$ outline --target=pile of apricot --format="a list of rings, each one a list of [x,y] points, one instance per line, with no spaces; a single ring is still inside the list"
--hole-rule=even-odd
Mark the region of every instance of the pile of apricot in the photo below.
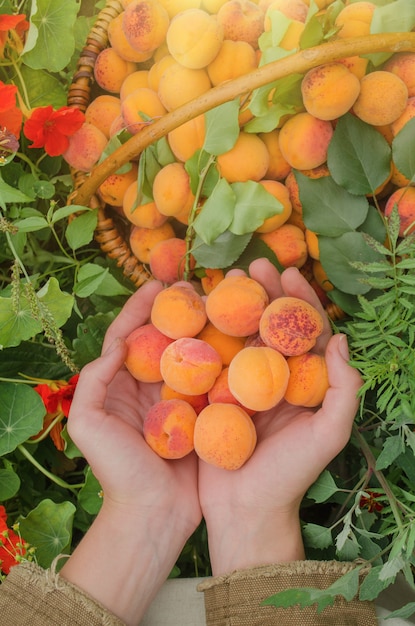
[[[283,296],[271,301],[262,285],[246,275],[228,275],[206,296],[200,295],[191,282],[179,281],[165,288],[155,298],[148,323],[134,331],[127,339],[128,350],[125,364],[131,375],[141,382],[161,383],[160,400],[151,407],[144,420],[144,436],[151,448],[162,457],[170,459],[181,458],[194,450],[201,459],[216,466],[230,470],[237,470],[251,457],[256,445],[255,414],[260,411],[273,410],[282,400],[297,406],[316,407],[322,402],[328,387],[328,376],[324,357],[312,351],[323,329],[323,317],[312,305],[299,298]]]

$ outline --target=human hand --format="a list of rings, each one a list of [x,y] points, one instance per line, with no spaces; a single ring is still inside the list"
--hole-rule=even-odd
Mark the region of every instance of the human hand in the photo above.
[[[283,400],[275,409],[258,413],[253,416],[258,438],[256,449],[250,459],[236,472],[223,470],[199,461],[199,496],[208,531],[210,555],[213,573],[220,574],[241,568],[268,563],[304,559],[304,554],[299,521],[299,506],[306,491],[332,459],[341,451],[348,441],[358,404],[356,395],[361,383],[359,372],[347,364],[348,351],[346,338],[342,335],[331,336],[330,324],[317,296],[312,288],[296,268],[289,268],[280,275],[268,261],[260,259],[250,265],[250,276],[263,284],[272,299],[282,295],[294,296],[308,301],[323,314],[324,329],[315,346],[315,351],[326,356],[330,386],[320,409],[307,409],[290,405]]]
[[[86,591],[128,624],[138,624],[149,603],[170,572],[186,541],[202,519],[197,490],[197,462],[194,453],[173,462],[161,458],[154,453],[143,438],[143,419],[150,406],[159,399],[160,383],[144,384],[135,380],[123,366],[126,353],[125,339],[133,330],[149,320],[153,299],[163,286],[156,281],[150,281],[134,293],[107,331],[103,345],[102,356],[85,366],[80,375],[68,420],[68,432],[87,460],[103,491],[103,505],[97,518],[72,556],[62,569],[63,576]]]

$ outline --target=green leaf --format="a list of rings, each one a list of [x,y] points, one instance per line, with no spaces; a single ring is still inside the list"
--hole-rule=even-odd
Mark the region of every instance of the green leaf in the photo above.
[[[32,198],[24,194],[18,190],[12,187],[5,182],[0,173],[0,206],[6,211],[6,204],[32,202]]]
[[[329,470],[324,470],[323,472],[315,482],[310,488],[307,493],[307,497],[308,497],[318,503],[323,502],[327,500],[335,493],[339,490]]]
[[[34,217],[29,217],[19,220],[15,220],[14,224],[19,230],[21,232],[35,232],[43,229],[48,227],[48,221],[43,217],[32,216]]]
[[[327,548],[333,544],[332,534],[330,528],[312,523],[307,523],[303,526],[302,531],[305,543],[307,546],[320,549],[324,549]]]
[[[334,238],[330,237],[319,237],[320,260],[327,274],[330,281],[341,291],[354,295],[369,293],[371,286],[362,282],[368,276],[363,269],[357,269],[352,266],[353,261],[359,260],[364,263],[379,260],[381,255],[369,247],[366,242],[362,233],[358,232],[347,232],[339,237]]]
[[[30,377],[37,377],[57,380],[65,377],[68,373],[67,369],[59,358],[49,345],[45,345],[34,342],[21,342],[19,346],[15,347],[8,347],[7,350],[0,350],[0,376],[6,378],[15,378],[21,374]]]
[[[80,267],[78,275],[78,281],[75,285],[74,292],[77,296],[85,298],[93,294],[102,295],[108,297],[118,295],[129,295],[130,291],[120,283],[109,273],[109,269],[101,267],[97,264],[87,263]]]
[[[203,242],[208,245],[212,244],[215,240],[227,230],[231,224],[233,219],[236,199],[235,194],[230,184],[223,178],[221,178],[204,204],[200,212],[193,223],[194,230]]]
[[[21,341],[30,339],[41,332],[42,328],[40,322],[33,318],[32,312],[30,304],[25,296],[21,295],[19,302],[19,306],[18,310],[15,309],[14,304],[11,298],[6,298],[0,297],[0,348],[6,348],[20,345]]]
[[[69,551],[72,534],[72,530],[73,520],[76,509],[72,503],[67,501],[56,504],[51,499],[45,499],[25,517],[19,519],[22,537],[36,548],[36,558],[39,565],[44,568],[49,568],[54,558],[60,554]]]
[[[336,237],[355,229],[363,223],[367,216],[369,203],[366,197],[353,195],[336,183],[331,176],[325,176],[319,179],[312,179],[297,171],[295,175],[299,188],[300,199],[303,206],[303,219],[307,228],[321,235]]]
[[[22,58],[25,64],[35,70],[46,69],[50,72],[58,72],[62,70],[69,64],[75,48],[74,26],[79,7],[79,3],[74,0],[37,0],[32,9],[31,23],[37,30],[37,38],[34,46],[28,51],[29,45],[23,51]]]
[[[239,97],[238,99],[227,102],[206,112],[205,115],[205,138],[203,146],[203,150],[212,155],[219,155],[229,151],[234,146],[240,131],[238,118],[239,112]]]
[[[339,117],[328,149],[327,162],[331,174],[336,183],[354,195],[360,195],[373,194],[378,187],[390,176],[390,166],[391,150],[386,140],[376,129],[350,114]]]
[[[394,138],[392,142],[392,159],[397,169],[411,181],[415,175],[415,156],[413,148],[415,140],[415,118],[409,120],[401,130]]]
[[[382,580],[379,578],[379,574],[382,568],[382,564],[378,566],[372,567],[361,583],[359,594],[359,599],[362,601],[371,601],[377,598],[379,594],[391,584],[395,581],[395,576],[392,577],[386,580]]]
[[[210,244],[206,244],[197,236],[195,239],[193,247],[191,251],[195,259],[201,266],[209,268],[222,268],[231,266],[239,257],[245,249],[252,237],[251,233],[243,235],[235,235],[229,231],[225,231]]]
[[[72,250],[76,250],[83,246],[88,244],[92,241],[97,224],[97,217],[98,213],[96,209],[94,210],[89,210],[81,215],[78,216],[68,224],[65,235],[68,243]]]
[[[78,205],[68,205],[57,209],[53,212],[51,220],[52,224],[54,224],[63,219],[67,219],[71,215],[73,215],[80,212],[89,211],[90,209],[84,206]]]
[[[11,469],[0,469],[0,501],[4,501],[14,497],[19,490],[21,482],[19,477],[17,473]]]
[[[415,5],[414,0],[395,0],[397,1],[387,3],[385,6],[380,6],[376,7],[371,21],[370,34],[393,32],[407,32],[412,30],[415,25]],[[367,56],[376,67],[385,61],[392,53],[376,53]]]
[[[403,453],[405,448],[401,435],[396,436],[391,436],[385,439],[383,443],[383,447],[376,461],[376,469],[379,470],[385,469],[391,465],[399,455]]]
[[[21,73],[24,85],[30,95],[30,103],[32,108],[41,107],[51,105],[55,110],[67,104],[67,92],[65,87],[59,79],[51,74],[47,69],[33,69],[25,65],[21,65]]]
[[[391,612],[389,615],[385,616],[384,620],[393,619],[409,619],[415,612],[415,602],[410,602],[401,607]]]
[[[85,485],[80,490],[78,496],[78,500],[80,504],[89,514],[94,515],[98,513],[102,505],[103,497],[102,489],[98,481],[92,472],[91,468],[88,465],[85,475]]]
[[[63,292],[60,287],[58,280],[52,276],[43,287],[39,290],[37,294],[40,304],[46,306],[48,311],[52,316],[57,326],[60,327],[66,323],[72,312],[74,304],[74,297],[70,294]]]
[[[77,330],[77,338],[73,341],[74,357],[75,361],[79,367],[82,367],[99,356],[101,352],[102,344],[106,331],[110,323],[114,320],[116,312],[109,313],[99,313],[93,316],[87,317],[85,321],[78,325]]]
[[[268,218],[281,213],[283,208],[282,204],[259,183],[251,180],[250,181],[234,183],[231,186],[235,196],[236,200],[233,219],[228,229],[235,234],[240,235],[255,231]]]
[[[43,425],[43,419],[46,412],[44,404],[39,394],[28,385],[13,383],[0,383],[0,456],[8,453],[12,451],[19,445],[24,442],[30,437],[37,434],[41,429]]]

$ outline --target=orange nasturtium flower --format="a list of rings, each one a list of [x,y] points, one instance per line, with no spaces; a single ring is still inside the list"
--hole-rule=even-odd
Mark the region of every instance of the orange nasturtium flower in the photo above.
[[[18,138],[20,135],[23,117],[22,112],[16,105],[16,97],[18,89],[15,85],[8,85],[1,81],[0,82],[0,128],[4,133],[11,134]]]
[[[33,439],[39,439],[45,431],[48,431],[51,438],[57,450],[64,451],[65,443],[61,435],[63,427],[62,420],[68,416],[79,375],[78,373],[69,379],[69,381],[59,380],[54,381],[50,380],[42,382],[33,388],[41,397],[45,406],[46,412],[42,430]],[[53,425],[49,433],[49,428],[53,422]]]
[[[28,552],[29,544],[23,541],[18,531],[16,534],[17,526],[8,529],[7,520],[7,514],[3,505],[0,505],[0,570],[1,574],[5,575],[9,574],[11,567],[19,563]]]
[[[27,138],[34,142],[28,147],[33,148],[44,148],[46,153],[50,156],[58,156],[63,154],[67,149],[69,145],[69,137],[75,133],[81,127],[85,120],[84,114],[78,109],[74,107],[64,106],[55,111],[51,105],[35,108],[25,123],[24,128],[24,133]]]
[[[28,30],[30,25],[24,14],[11,15],[7,14],[2,14],[0,17],[0,58],[4,58],[4,52],[7,41],[11,39],[15,47],[17,47],[17,52],[20,53],[23,47],[24,32]],[[13,37],[13,30],[16,35],[16,37]]]

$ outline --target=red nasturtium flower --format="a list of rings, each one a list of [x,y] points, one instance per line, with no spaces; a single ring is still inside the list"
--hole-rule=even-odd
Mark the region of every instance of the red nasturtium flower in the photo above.
[[[4,506],[0,505],[0,572],[5,575],[9,574],[11,567],[19,563],[26,554],[29,546],[12,528],[8,528],[7,521],[7,514]]]
[[[4,58],[4,51],[9,35],[10,31],[15,31],[18,40],[14,39],[14,43],[16,46],[19,40],[23,47],[23,41],[24,33],[28,30],[30,25],[24,14],[11,15],[3,14],[0,17],[0,58]],[[18,50],[19,53],[22,50]]]
[[[367,508],[370,513],[375,512],[381,511],[384,507],[377,499],[383,494],[369,490],[364,491],[367,495],[362,496],[360,499],[359,506],[362,508]]]
[[[17,139],[20,135],[23,116],[21,110],[16,105],[16,97],[18,89],[15,85],[8,85],[1,81],[0,82],[0,129],[6,129],[4,132],[12,133]]]
[[[28,147],[35,148],[44,148],[46,153],[50,156],[58,156],[63,154],[68,147],[69,143],[68,137],[72,135],[81,127],[85,120],[85,116],[78,108],[65,106],[55,111],[50,104],[49,106],[39,107],[33,110],[31,115],[26,121],[24,127],[24,133],[27,138],[34,142]]]
[[[55,446],[59,450],[64,450],[65,443],[61,435],[63,427],[62,420],[68,417],[79,374],[76,374],[67,381],[61,380],[43,382],[33,388],[41,397],[45,406],[46,412],[42,430],[33,438],[37,439],[45,432],[53,421],[55,423],[49,434]]]

